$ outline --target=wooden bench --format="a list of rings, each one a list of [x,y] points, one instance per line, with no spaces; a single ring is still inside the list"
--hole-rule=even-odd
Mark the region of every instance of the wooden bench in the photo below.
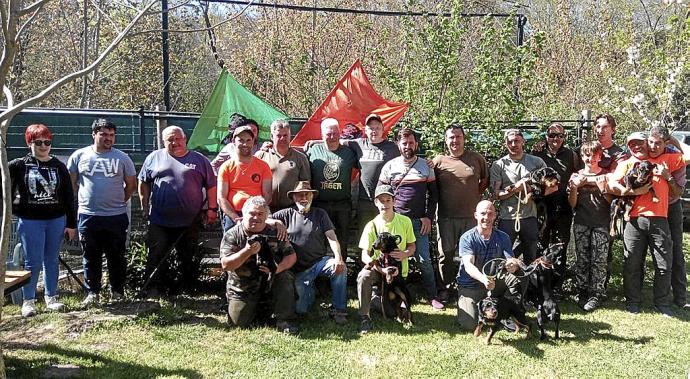
[[[5,296],[16,290],[22,287],[29,282],[31,275],[30,271],[18,270],[7,270],[5,275],[4,282],[4,290]]]

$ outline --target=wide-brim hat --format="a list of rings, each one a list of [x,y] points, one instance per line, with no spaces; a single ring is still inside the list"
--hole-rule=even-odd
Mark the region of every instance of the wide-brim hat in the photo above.
[[[288,199],[289,198],[291,198],[292,194],[296,193],[305,192],[309,192],[314,193],[315,197],[316,196],[318,195],[318,191],[314,189],[311,188],[311,185],[309,181],[299,181],[293,190],[287,192]]]

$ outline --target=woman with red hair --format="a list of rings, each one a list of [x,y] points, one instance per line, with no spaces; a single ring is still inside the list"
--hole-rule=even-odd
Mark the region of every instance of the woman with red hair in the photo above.
[[[61,311],[65,306],[58,301],[58,257],[63,235],[71,240],[75,237],[76,213],[74,205],[74,196],[69,173],[65,165],[56,158],[50,155],[52,135],[48,127],[42,124],[34,124],[27,127],[24,138],[31,152],[24,157],[15,159],[9,163],[13,203],[13,214],[18,217],[17,233],[25,253],[25,269],[31,272],[31,280],[22,289],[24,299],[21,313],[24,318],[36,315],[36,288],[41,268],[44,268],[44,279],[46,308],[51,311]]]

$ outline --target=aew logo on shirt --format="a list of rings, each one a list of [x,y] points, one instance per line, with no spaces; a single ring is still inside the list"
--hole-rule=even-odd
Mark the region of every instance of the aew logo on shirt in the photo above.
[[[340,175],[340,167],[337,161],[329,161],[324,167],[323,172],[323,176],[326,181],[321,183],[321,189],[342,190],[342,183],[338,182],[334,182]]]
[[[78,170],[82,175],[89,176],[94,176],[94,174],[99,173],[106,177],[113,177],[117,175],[119,170],[120,159],[113,159],[98,158],[90,160],[80,160]],[[93,163],[92,167],[89,163]]]

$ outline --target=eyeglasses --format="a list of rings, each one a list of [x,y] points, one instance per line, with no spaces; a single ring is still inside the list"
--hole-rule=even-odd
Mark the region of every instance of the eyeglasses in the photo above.
[[[551,133],[547,134],[548,138],[565,138],[565,134],[563,133]]]
[[[51,140],[33,140],[32,142],[35,146],[39,146],[39,147],[44,145],[48,147],[49,146],[51,146],[52,142]]]

